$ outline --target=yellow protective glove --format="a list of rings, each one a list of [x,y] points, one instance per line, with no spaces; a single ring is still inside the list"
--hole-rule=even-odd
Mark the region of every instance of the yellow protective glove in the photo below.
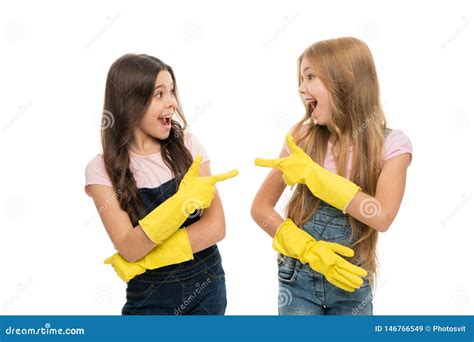
[[[202,159],[202,155],[198,155],[183,178],[176,193],[152,211],[142,219],[138,221],[138,223],[150,240],[157,244],[161,244],[183,224],[186,220],[195,210],[208,208],[213,200],[216,183],[236,176],[239,172],[236,170],[214,176],[198,177],[199,166]]]
[[[324,275],[327,280],[334,285],[346,291],[352,292],[359,288],[363,283],[362,277],[367,276],[367,271],[359,267],[352,264],[340,256],[351,257],[354,255],[353,250],[340,244],[323,241],[317,241],[312,236],[302,229],[296,226],[294,222],[290,219],[286,219],[279,227],[273,239],[273,248],[283,254],[290,257],[298,259],[304,264],[308,263],[312,269]]]
[[[142,258],[135,262],[129,262],[123,258],[120,254],[116,253],[105,260],[104,261],[105,264],[111,264],[114,268],[115,271],[121,279],[127,282],[136,276],[143,273],[148,269],[154,269],[183,262],[194,259],[190,242],[186,229],[179,229],[174,233],[165,242],[159,245]]]
[[[277,168],[283,172],[285,183],[291,186],[297,183],[305,184],[315,196],[346,213],[346,209],[348,205],[361,188],[349,180],[325,169],[312,160],[301,148],[297,146],[292,136],[287,134],[286,140],[291,152],[289,156],[277,159],[265,159],[257,158],[254,163],[258,166]]]

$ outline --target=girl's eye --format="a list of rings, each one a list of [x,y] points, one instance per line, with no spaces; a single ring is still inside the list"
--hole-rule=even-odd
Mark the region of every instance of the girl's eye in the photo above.
[[[315,76],[311,74],[310,74],[307,76],[308,80],[311,80],[315,78]]]
[[[176,93],[174,88],[173,90],[172,88],[171,93],[174,97]]]
[[[162,96],[162,92],[157,92],[155,95],[155,97],[161,98]]]

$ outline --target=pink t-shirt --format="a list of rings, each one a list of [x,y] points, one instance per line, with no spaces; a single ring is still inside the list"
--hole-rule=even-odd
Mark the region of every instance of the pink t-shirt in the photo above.
[[[130,151],[130,163],[129,167],[134,176],[137,184],[137,188],[155,188],[172,179],[173,176],[171,171],[164,162],[161,156],[161,152],[149,155],[139,155]],[[86,182],[85,189],[86,193],[90,196],[87,185],[96,184],[109,186],[113,186],[107,174],[102,154],[99,154],[89,162],[86,168],[85,173]],[[184,144],[191,153],[193,160],[200,154],[203,158],[201,163],[209,160],[206,152],[203,146],[193,134],[189,132],[185,132],[184,137]]]
[[[391,130],[384,140],[382,155],[382,162],[405,153],[408,153],[412,155],[412,145],[410,139],[400,130]],[[337,168],[332,150],[332,143],[328,142],[328,146],[325,158],[324,164],[324,168],[334,173],[337,173]],[[352,147],[349,148],[348,166],[346,176],[350,175],[352,160]],[[285,141],[284,148],[288,154],[290,152],[289,148]],[[409,163],[411,164],[411,158]]]

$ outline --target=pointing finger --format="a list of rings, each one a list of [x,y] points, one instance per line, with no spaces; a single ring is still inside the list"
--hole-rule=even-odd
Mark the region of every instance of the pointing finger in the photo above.
[[[282,158],[278,159],[268,159],[256,158],[255,161],[255,165],[263,167],[267,167],[272,168],[279,167],[282,160]]]
[[[226,180],[230,178],[232,178],[238,175],[238,170],[234,170],[224,173],[219,174],[212,176],[211,175],[211,180],[214,184],[218,182]]]

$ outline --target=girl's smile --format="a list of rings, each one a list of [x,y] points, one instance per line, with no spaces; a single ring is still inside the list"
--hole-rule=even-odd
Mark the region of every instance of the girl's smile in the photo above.
[[[310,109],[312,118],[316,120],[319,125],[326,125],[329,121],[331,114],[331,103],[330,94],[328,90],[316,73],[313,67],[306,57],[304,57],[301,62],[300,69],[301,70],[299,91],[305,104]]]
[[[315,98],[311,98],[305,97],[304,100],[305,104],[309,107],[312,112],[311,115],[312,117],[316,118],[316,110],[318,102]]]
[[[155,87],[152,98],[143,118],[139,129],[144,133],[147,139],[151,137],[157,139],[164,140],[168,138],[172,127],[172,118],[177,108],[177,102],[175,94],[174,82],[171,75],[168,71],[164,70],[158,73],[155,83]]]
[[[173,114],[174,113],[169,113],[171,114],[165,114],[161,115],[158,119],[158,121],[160,125],[163,130],[168,131],[171,129],[171,121]]]

